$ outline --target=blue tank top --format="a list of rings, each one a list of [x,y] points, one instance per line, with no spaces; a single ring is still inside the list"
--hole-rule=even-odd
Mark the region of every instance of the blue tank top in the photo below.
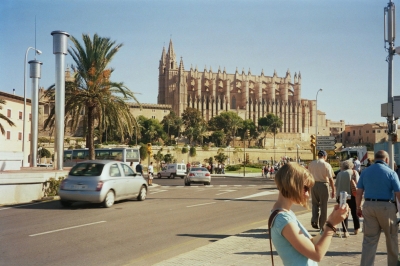
[[[290,223],[296,223],[305,236],[311,239],[311,235],[308,232],[297,219],[294,213],[291,210],[287,212],[281,212],[277,214],[274,222],[272,226],[271,231],[272,241],[278,254],[281,258],[285,266],[293,265],[294,266],[313,266],[318,265],[318,263],[306,257],[297,251],[290,243],[282,234],[282,231],[285,226]]]

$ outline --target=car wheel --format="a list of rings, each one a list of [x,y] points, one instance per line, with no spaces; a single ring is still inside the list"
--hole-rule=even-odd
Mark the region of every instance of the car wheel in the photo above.
[[[61,200],[59,201],[62,206],[65,207],[70,207],[73,203],[73,202]]]
[[[186,186],[191,186],[191,183],[190,182],[186,182],[185,185]]]
[[[171,173],[170,178],[174,179],[175,177],[173,173],[172,175]]]
[[[210,185],[210,182],[207,182],[203,185]]]
[[[145,199],[147,195],[147,190],[145,186],[142,186],[140,190],[139,195],[138,194],[137,200],[141,201],[145,200]]]
[[[113,191],[111,189],[106,195],[106,196],[103,203],[104,207],[109,208],[114,204],[115,200],[115,196]]]
[[[161,179],[161,175],[162,174],[158,173],[157,176],[160,180]]]

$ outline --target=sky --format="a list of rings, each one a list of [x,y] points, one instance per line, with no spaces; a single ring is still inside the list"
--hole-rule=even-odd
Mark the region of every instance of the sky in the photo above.
[[[272,76],[275,70],[281,78],[289,70],[293,78],[295,73],[301,73],[302,80],[301,95],[303,99],[316,99],[317,91],[322,88],[318,95],[318,110],[326,113],[326,118],[335,121],[343,120],[348,124],[359,124],[379,122],[386,122],[386,118],[381,117],[380,106],[388,99],[388,66],[384,40],[384,9],[390,0],[339,0],[331,1],[309,0],[202,0],[57,0],[0,0],[0,91],[12,93],[14,88],[17,95],[23,96],[25,54],[28,47],[35,47],[43,52],[35,58],[43,62],[40,86],[46,88],[55,83],[55,56],[52,52],[53,39],[50,32],[58,30],[65,31],[81,41],[84,34],[104,36],[123,45],[110,64],[113,69],[112,81],[122,82],[136,94],[139,103],[157,103],[158,87],[158,68],[163,46],[167,48],[171,38],[178,61],[182,57],[185,70],[196,67],[202,72],[205,67],[214,71],[225,68],[228,73],[234,73],[236,69],[258,75],[263,71],[265,75]],[[393,96],[400,95],[400,57],[395,55],[393,62]],[[64,62],[69,65],[74,64],[72,57],[67,55]],[[31,98],[31,84],[28,76],[27,97]],[[34,50],[28,52],[28,61],[35,59]],[[395,5],[400,6],[400,0],[394,0]]]

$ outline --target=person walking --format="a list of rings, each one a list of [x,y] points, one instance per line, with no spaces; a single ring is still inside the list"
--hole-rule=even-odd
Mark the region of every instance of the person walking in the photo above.
[[[357,183],[359,179],[358,172],[353,169],[354,166],[352,160],[347,160],[342,162],[341,163],[341,170],[338,174],[335,181],[336,195],[337,202],[339,202],[340,192],[346,191],[348,195],[351,195],[351,199],[346,200],[348,205],[349,205],[354,225],[354,235],[358,234],[360,226],[360,222],[357,213],[356,202],[355,197],[352,193],[350,184],[352,179]],[[344,237],[349,237],[348,228],[348,217],[343,221],[342,228],[343,226]]]
[[[140,162],[136,165],[135,169],[136,173],[140,173],[143,177],[143,168],[141,164],[141,161],[138,161]]]
[[[356,155],[354,158],[353,165],[354,163],[354,170],[358,172],[359,174],[361,171],[361,163]]]
[[[305,227],[299,222],[295,214],[290,208],[294,205],[299,205],[308,208],[309,190],[314,185],[314,178],[307,170],[296,163],[287,163],[282,166],[275,176],[275,182],[279,191],[278,198],[271,212],[270,237],[280,258],[282,259],[283,265],[294,265],[299,266],[314,265],[318,265],[317,262],[321,261],[327,252],[333,236],[336,231],[336,225],[343,221],[348,214],[349,209],[347,204],[342,207],[335,205],[333,210],[324,224],[320,233],[317,237],[312,237]]]
[[[333,176],[334,176],[332,168],[330,164],[326,162],[327,154],[323,149],[318,152],[318,159],[311,162],[309,165],[308,169],[313,176],[315,180],[315,185],[311,191],[312,201],[312,211],[311,226],[316,229],[322,228],[327,220],[327,208],[329,197],[329,185],[331,188],[331,198],[334,198],[335,194],[335,188],[333,180]]]
[[[374,157],[375,163],[362,171],[357,187],[356,205],[357,209],[357,215],[364,218],[363,226],[364,234],[362,246],[361,262],[360,265],[374,265],[375,258],[377,247],[382,230],[385,233],[387,253],[387,265],[397,265],[398,261],[398,229],[396,213],[397,209],[394,203],[396,199],[400,200],[400,183],[396,173],[388,166],[389,162],[389,154],[385,151],[381,150],[376,152]],[[364,194],[364,203],[361,207],[362,198]],[[396,197],[394,199],[393,191]]]
[[[150,162],[150,165],[148,167],[148,185],[151,186],[152,186],[153,176],[153,162]]]

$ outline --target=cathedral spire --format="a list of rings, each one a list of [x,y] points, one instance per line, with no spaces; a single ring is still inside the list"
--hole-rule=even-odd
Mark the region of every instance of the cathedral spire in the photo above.
[[[166,54],[165,47],[164,45],[161,57],[161,62],[164,63],[165,63],[166,59]]]
[[[172,57],[175,55],[173,46],[172,39],[170,39],[170,41],[168,49],[168,54],[171,58]]]
[[[181,58],[179,67],[179,71],[183,72],[184,70],[183,60],[181,56]]]

